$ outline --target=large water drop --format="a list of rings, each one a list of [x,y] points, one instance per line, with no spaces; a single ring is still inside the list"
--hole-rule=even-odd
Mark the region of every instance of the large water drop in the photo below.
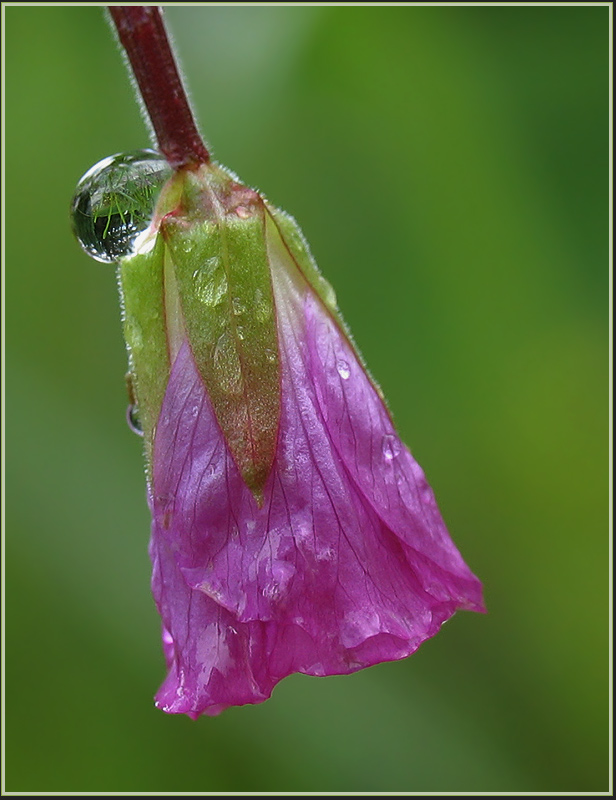
[[[104,159],[88,170],[78,183],[71,207],[73,230],[83,249],[96,260],[106,263],[112,263],[131,253],[136,237],[149,226],[157,198],[163,185],[172,176],[172,169],[162,155],[150,150],[141,150],[128,153],[114,155]]]

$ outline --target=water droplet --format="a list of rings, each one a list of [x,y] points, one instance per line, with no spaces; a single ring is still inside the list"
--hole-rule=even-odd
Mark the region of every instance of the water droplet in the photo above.
[[[179,246],[183,253],[189,254],[195,249],[194,241],[187,237],[183,237],[185,238],[180,238],[178,242]]]
[[[337,370],[340,376],[343,380],[347,380],[350,376],[350,369],[349,365],[346,361],[342,360],[338,360],[337,365],[336,363]]]
[[[196,294],[206,305],[213,306],[219,305],[226,297],[228,290],[228,282],[227,277],[223,269],[217,266],[213,271],[209,264],[206,264],[199,272],[195,285]],[[218,259],[211,259],[208,261],[216,261],[218,265]]]
[[[172,176],[172,170],[162,155],[150,150],[142,150],[108,157],[97,163],[79,180],[71,206],[73,230],[83,249],[96,260],[105,263],[112,263],[131,253],[136,237],[149,227],[157,197],[163,185]]]
[[[267,348],[265,351],[266,358],[268,362],[273,363],[276,361],[276,352],[271,349]]]
[[[401,448],[399,440],[392,434],[386,434],[382,440],[382,452],[385,459],[391,461],[399,455]]]
[[[137,406],[133,404],[129,404],[127,408],[126,417],[129,428],[136,434],[143,437],[143,429],[139,417]]]
[[[281,593],[281,586],[274,581],[271,581],[263,588],[262,593],[265,598],[269,600],[273,601],[277,599]]]
[[[244,340],[245,338],[245,331],[243,327],[239,325],[236,329],[236,334],[238,339],[240,340]]]
[[[240,298],[237,297],[232,299],[232,305],[233,311],[235,315],[240,315],[245,313],[246,309],[245,305]]]

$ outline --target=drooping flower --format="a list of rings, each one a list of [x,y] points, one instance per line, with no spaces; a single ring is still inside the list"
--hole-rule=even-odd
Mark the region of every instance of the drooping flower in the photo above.
[[[153,593],[162,618],[168,674],[155,703],[166,712],[215,715],[228,706],[265,701],[278,681],[294,672],[320,676],[345,673],[410,655],[459,609],[483,611],[481,587],[451,540],[423,472],[396,433],[380,392],[369,376],[342,323],[331,288],[321,276],[295,223],[220,167],[210,163],[178,171],[164,187],[151,227],[132,255],[120,261],[120,281],[133,387],[144,432],[152,526],[150,552],[153,565]]]

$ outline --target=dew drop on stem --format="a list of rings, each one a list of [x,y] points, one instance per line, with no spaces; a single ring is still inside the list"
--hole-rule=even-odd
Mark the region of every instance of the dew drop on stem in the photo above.
[[[78,183],[71,205],[72,224],[75,235],[85,252],[98,261],[105,263],[112,263],[132,252],[136,238],[149,227],[157,198],[163,185],[171,176],[173,171],[163,156],[151,150],[140,150],[107,157],[88,170]]]

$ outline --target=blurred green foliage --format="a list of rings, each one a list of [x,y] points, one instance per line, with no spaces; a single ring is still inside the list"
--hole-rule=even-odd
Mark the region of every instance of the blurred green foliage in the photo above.
[[[470,566],[485,582],[489,615],[460,614],[413,657],[347,677],[286,679],[263,706],[232,709],[217,719],[168,717],[153,708],[152,697],[164,674],[158,619],[149,593],[148,530],[140,443],[125,426],[124,353],[113,269],[88,260],[71,237],[67,208],[78,177],[103,156],[149,144],[125,69],[100,7],[6,6],[6,247],[7,465],[6,790],[24,792],[427,791],[605,791],[608,787],[608,8],[604,6],[244,7],[169,7],[167,15],[205,134],[220,160],[298,219],[409,445],[427,473],[453,536]]]

